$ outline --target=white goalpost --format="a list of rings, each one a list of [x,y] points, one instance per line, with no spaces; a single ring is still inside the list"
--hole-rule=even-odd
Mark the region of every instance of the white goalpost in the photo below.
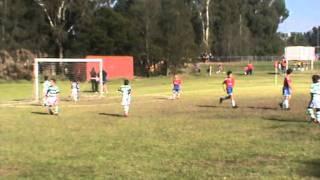
[[[40,102],[40,68],[41,64],[47,63],[52,65],[54,63],[71,63],[69,64],[76,63],[98,63],[99,65],[99,73],[98,73],[100,78],[99,83],[99,92],[101,97],[103,94],[103,83],[102,79],[103,75],[103,60],[101,59],[69,59],[61,58],[63,59],[57,58],[36,58],[34,62],[34,98],[36,102]]]

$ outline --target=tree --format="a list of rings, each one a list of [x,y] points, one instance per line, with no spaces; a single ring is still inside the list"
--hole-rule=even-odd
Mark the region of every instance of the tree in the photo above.
[[[211,2],[213,1],[209,0],[193,0],[193,2],[199,15],[200,21],[201,21],[202,37],[202,41],[204,48],[204,50],[208,52],[210,49],[210,34],[211,32],[210,27],[211,12],[212,8],[210,8]]]
[[[34,0],[39,6],[42,10],[50,26],[52,35],[55,42],[58,48],[58,56],[63,59],[64,53],[64,42],[66,38],[68,33],[72,32],[74,25],[70,18],[72,4],[73,6],[76,1],[70,0]]]

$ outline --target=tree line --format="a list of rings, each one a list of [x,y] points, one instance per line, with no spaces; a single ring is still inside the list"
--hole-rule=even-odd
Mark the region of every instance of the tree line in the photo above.
[[[62,0],[0,0],[0,49],[10,51],[18,49],[27,49],[37,55],[47,54],[48,57],[83,57],[89,54],[118,55],[134,55],[136,67],[142,73],[147,73],[151,65],[165,64],[172,69],[178,69],[186,62],[196,61],[200,53],[205,52],[211,53],[215,56],[236,55],[280,55],[286,43],[277,32],[278,25],[286,19],[289,14],[284,0],[201,0]]]

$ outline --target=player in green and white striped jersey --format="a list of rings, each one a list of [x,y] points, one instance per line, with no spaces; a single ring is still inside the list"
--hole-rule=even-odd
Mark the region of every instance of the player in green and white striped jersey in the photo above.
[[[46,102],[48,109],[49,114],[53,114],[58,115],[59,111],[59,106],[58,108],[59,100],[59,95],[60,91],[56,84],[56,80],[52,78],[50,82],[51,84],[48,89],[46,95],[47,102]]]
[[[310,89],[310,93],[311,97],[310,102],[307,109],[308,115],[310,116],[310,120],[316,123],[320,123],[320,81],[320,76],[318,75],[313,75],[312,78],[312,82],[313,82]],[[315,113],[314,114],[314,109],[317,112]]]
[[[131,103],[131,92],[132,90],[130,85],[129,84],[129,80],[124,80],[124,84],[120,87],[118,91],[122,93],[122,100],[121,105],[122,105],[124,109],[124,113],[127,118],[129,114],[129,107]]]

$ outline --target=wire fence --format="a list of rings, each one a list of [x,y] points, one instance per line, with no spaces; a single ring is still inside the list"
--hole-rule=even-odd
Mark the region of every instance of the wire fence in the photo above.
[[[234,62],[251,61],[270,61],[281,60],[281,56],[209,56],[205,57],[201,57],[201,58],[203,61],[216,62]]]

